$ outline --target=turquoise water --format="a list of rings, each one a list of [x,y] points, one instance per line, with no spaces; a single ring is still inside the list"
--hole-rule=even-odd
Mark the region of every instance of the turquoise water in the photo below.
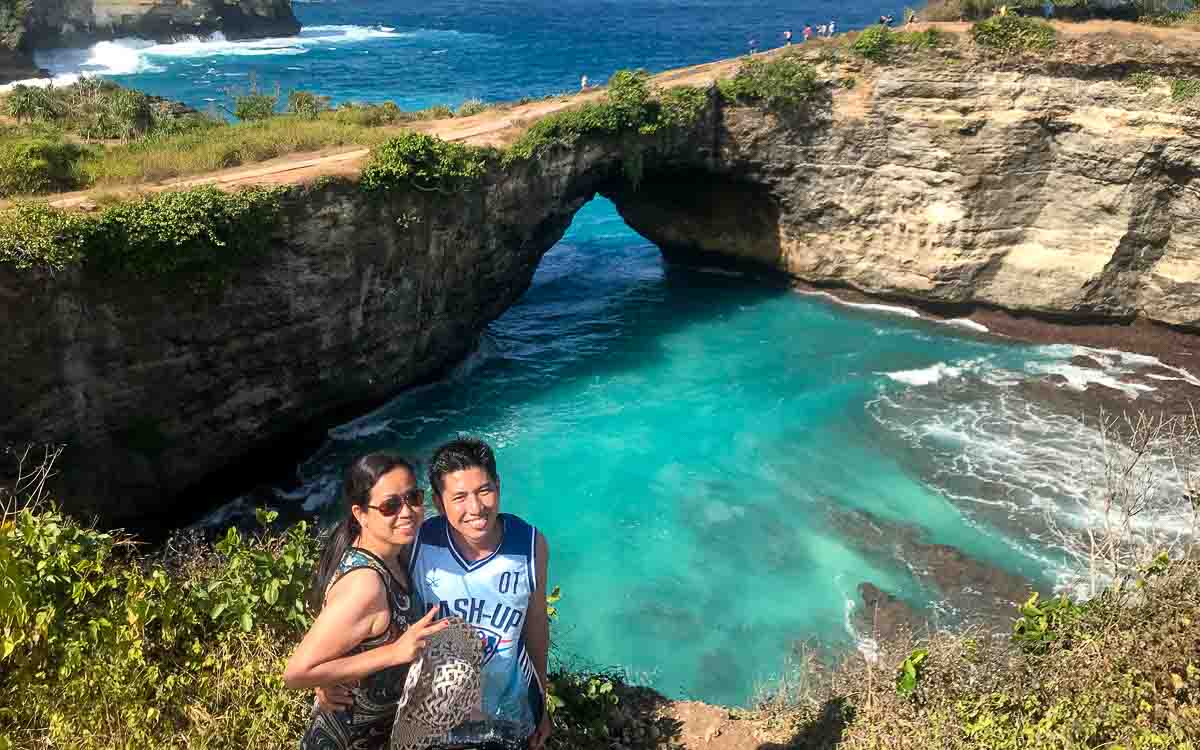
[[[602,666],[616,666],[671,695],[738,704],[784,665],[798,640],[850,647],[869,636],[853,626],[858,584],[867,580],[951,621],[972,615],[920,575],[903,539],[946,544],[1047,588],[1070,575],[1044,519],[1077,525],[1099,471],[1096,437],[1073,417],[1032,400],[1024,384],[1047,373],[1114,381],[1126,361],[1109,353],[1107,373],[1070,367],[1076,348],[1017,346],[958,327],[913,319],[900,310],[849,307],[722,272],[667,267],[654,247],[623,225],[610,203],[596,199],[577,216],[566,238],[545,258],[526,297],[486,331],[476,352],[443,382],[410,391],[375,412],[330,431],[327,445],[297,467],[297,486],[279,492],[279,500],[317,511],[331,501],[345,463],[364,451],[386,448],[423,458],[440,442],[458,433],[480,434],[499,449],[503,507],[543,529],[552,547],[551,578],[564,592],[555,638],[562,653]],[[621,67],[669,68],[742,53],[751,37],[770,47],[785,28],[835,19],[841,29],[857,27],[901,5],[759,0],[488,2],[429,2],[416,6],[378,0],[297,4],[305,29],[300,37],[233,43],[214,38],[157,45],[130,39],[42,56],[62,76],[89,71],[202,107],[254,77],[261,86],[310,89],[342,99],[395,100],[405,107],[538,96],[576,87],[581,73],[600,81]]]

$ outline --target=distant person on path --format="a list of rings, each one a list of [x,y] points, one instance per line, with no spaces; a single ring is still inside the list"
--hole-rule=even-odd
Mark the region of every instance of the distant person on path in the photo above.
[[[792,32],[790,29],[784,31],[785,46],[791,46],[792,42]]]
[[[805,25],[803,32],[804,41],[807,42],[811,39],[813,32],[811,25]]]
[[[751,39],[748,41],[749,53],[752,57],[757,51],[757,45],[758,43],[756,39]]]
[[[587,91],[589,84],[589,80],[586,74],[581,77],[580,88],[581,91]]]
[[[826,30],[825,25],[817,25],[816,33],[819,38],[825,36]]]
[[[401,560],[415,540],[424,516],[424,495],[417,485],[412,464],[393,454],[373,452],[352,463],[343,481],[342,500],[346,515],[327,540],[313,577],[309,598],[310,607],[317,612],[316,619],[287,662],[283,682],[290,689],[307,689],[338,684],[352,685],[343,708],[315,710],[300,745],[301,750],[381,750],[387,746],[410,664],[420,656],[426,639],[449,626],[446,621],[434,622],[436,607],[421,617],[421,605]]]
[[[831,37],[835,34],[835,21],[831,20],[828,26],[828,36]]]

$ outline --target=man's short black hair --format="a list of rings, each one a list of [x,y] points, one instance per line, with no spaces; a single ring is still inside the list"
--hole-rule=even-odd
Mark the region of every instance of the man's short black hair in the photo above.
[[[481,468],[487,473],[493,482],[499,482],[495,458],[492,448],[485,442],[476,438],[460,438],[448,442],[436,449],[430,461],[429,480],[432,490],[437,496],[441,497],[445,475],[458,471],[474,468]]]

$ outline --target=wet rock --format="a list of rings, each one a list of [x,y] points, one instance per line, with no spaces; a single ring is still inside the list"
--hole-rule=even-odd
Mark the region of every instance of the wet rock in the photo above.
[[[1069,363],[1075,366],[1096,369],[1104,369],[1104,364],[1087,355],[1076,355],[1070,358]]]
[[[872,634],[876,639],[890,640],[903,631],[918,633],[926,627],[928,621],[918,611],[904,601],[868,582],[863,582],[857,587],[863,606],[856,610],[856,616],[862,632]]]

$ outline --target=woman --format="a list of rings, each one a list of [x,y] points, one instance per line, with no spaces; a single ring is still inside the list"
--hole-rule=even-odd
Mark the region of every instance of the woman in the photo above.
[[[447,627],[447,621],[434,622],[436,606],[419,619],[420,607],[403,564],[424,517],[423,492],[417,488],[414,468],[404,459],[383,452],[360,457],[348,470],[342,487],[346,516],[331,535],[315,571],[310,596],[310,605],[319,614],[285,667],[284,682],[289,689],[305,689],[334,684],[352,684],[350,705],[335,711],[315,711],[301,745],[302,750],[376,750],[386,747],[409,664],[418,657],[427,637]]]

